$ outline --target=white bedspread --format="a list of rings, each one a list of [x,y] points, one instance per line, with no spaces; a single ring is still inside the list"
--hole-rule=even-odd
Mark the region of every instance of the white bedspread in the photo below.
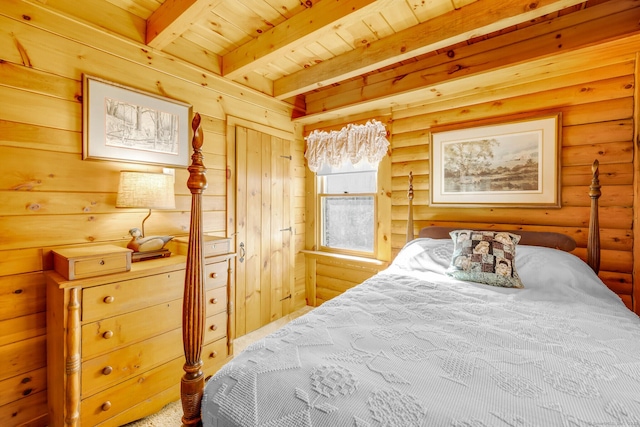
[[[518,247],[516,266],[526,288],[508,289],[454,280],[442,274],[450,259],[452,246],[442,241],[419,239],[403,250],[390,268],[314,310],[253,345],[230,362],[207,383],[202,410],[204,426],[356,426],[451,426],[455,427],[512,426],[640,426],[640,322],[579,258],[550,249]]]

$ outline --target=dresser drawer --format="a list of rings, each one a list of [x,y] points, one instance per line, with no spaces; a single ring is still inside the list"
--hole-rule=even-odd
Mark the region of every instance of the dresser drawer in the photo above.
[[[203,235],[202,243],[203,257],[208,257],[230,253],[230,247],[231,239],[223,237]],[[183,255],[187,255],[188,249],[188,237],[178,237],[172,240],[177,246],[176,252]]]
[[[82,334],[81,351],[82,359],[86,360],[101,354],[106,353],[120,347],[144,340],[171,330],[181,327],[182,305],[182,300],[178,299],[140,310],[82,325]]]
[[[228,262],[218,262],[216,263],[206,264],[204,268],[205,274],[205,289],[210,289],[225,286],[227,285],[228,271]]]
[[[206,379],[219,370],[228,360],[228,348],[226,339],[222,339],[203,346],[202,356],[203,364],[203,370]]]
[[[203,252],[205,257],[209,257],[211,256],[225,254],[230,252],[230,239],[226,238],[222,238],[211,236],[203,236]]]
[[[226,287],[222,288],[218,288],[206,291],[206,315],[207,317],[227,310],[227,288]]]
[[[81,400],[81,426],[94,426],[111,418],[139,403],[156,395],[161,392],[174,386],[178,383],[183,372],[184,357],[178,357],[167,363],[92,396]],[[177,389],[173,400],[179,399],[179,389]],[[120,426],[120,422],[112,424],[106,421],[106,425]],[[137,418],[134,413],[128,421],[132,421]]]
[[[98,320],[169,301],[181,298],[184,286],[184,270],[172,272],[134,279],[84,289],[82,299],[82,323]]]
[[[220,313],[206,318],[205,323],[205,327],[204,342],[207,343],[225,337],[227,334],[227,323],[228,317],[226,312],[222,312]]]
[[[81,394],[83,398],[118,382],[144,372],[149,369],[173,359],[183,354],[182,337],[181,327],[158,336],[88,360],[83,361],[81,384]]]

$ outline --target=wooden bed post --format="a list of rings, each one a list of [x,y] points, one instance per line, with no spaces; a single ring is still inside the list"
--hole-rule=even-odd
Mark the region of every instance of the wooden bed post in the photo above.
[[[185,372],[181,381],[181,398],[183,410],[182,424],[186,426],[201,426],[201,417],[200,408],[204,387],[203,363],[201,358],[202,346],[204,338],[205,305],[204,300],[204,264],[202,242],[203,238],[202,221],[202,193],[207,188],[206,172],[201,151],[203,143],[203,135],[200,126],[201,116],[196,112],[192,121],[193,136],[192,143],[194,152],[191,157],[193,163],[187,168],[190,174],[187,185],[192,195],[190,226],[185,276],[182,320],[185,363],[183,367]]]
[[[408,210],[407,231],[406,240],[407,243],[414,239],[414,235],[413,212],[413,198],[414,196],[412,183],[413,179],[412,170],[409,173],[409,186],[407,198],[409,199]]]
[[[600,243],[599,228],[598,205],[598,200],[601,194],[599,179],[599,162],[596,158],[592,165],[592,179],[589,191],[589,195],[591,199],[591,207],[589,225],[589,232],[587,248],[587,264],[593,269],[596,274],[599,272],[600,264]]]

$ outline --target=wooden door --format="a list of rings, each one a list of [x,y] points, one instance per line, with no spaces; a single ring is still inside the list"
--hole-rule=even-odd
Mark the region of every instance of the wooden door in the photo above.
[[[290,313],[293,287],[293,243],[291,181],[292,172],[291,159],[291,141],[240,126],[236,126],[237,233],[236,292],[236,336],[242,336]]]

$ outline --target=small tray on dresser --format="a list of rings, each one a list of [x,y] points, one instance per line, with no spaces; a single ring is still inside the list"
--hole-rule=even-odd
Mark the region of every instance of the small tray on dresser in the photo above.
[[[204,235],[203,238],[203,253],[204,257],[208,257],[216,255],[226,254],[231,252],[230,245],[230,238],[214,236]],[[188,237],[180,237],[172,239],[177,245],[177,253],[183,255],[187,255],[188,241]]]
[[[131,270],[131,258],[132,250],[114,245],[99,245],[94,246],[67,248],[61,248],[52,250],[53,256],[54,270],[68,280],[73,280],[127,271]]]

